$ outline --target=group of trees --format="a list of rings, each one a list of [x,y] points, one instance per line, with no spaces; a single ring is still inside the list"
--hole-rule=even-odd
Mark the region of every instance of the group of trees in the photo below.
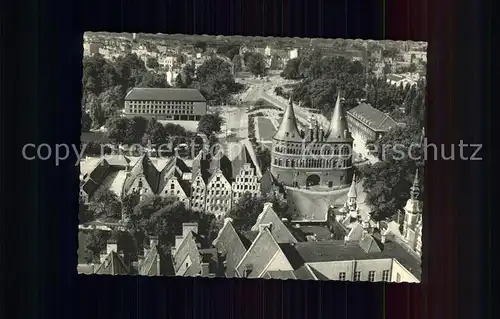
[[[111,117],[124,107],[124,99],[127,92],[133,87],[169,87],[165,75],[156,73],[147,70],[145,63],[134,54],[127,54],[117,58],[113,61],[106,60],[101,55],[96,55],[85,57],[83,61],[83,90],[82,107],[89,112],[89,116],[91,121],[91,127],[100,127]],[[158,62],[148,61],[151,66],[156,66]],[[83,123],[88,127],[88,119]]]
[[[197,88],[204,96],[209,101],[216,104],[224,104],[229,102],[232,94],[240,92],[244,87],[243,85],[235,82],[233,74],[231,72],[231,65],[222,59],[214,56],[206,60],[206,61],[196,69],[193,63],[186,64],[183,69],[176,78],[176,86],[183,88]]]
[[[410,188],[414,180],[416,169],[419,168],[420,186],[420,200],[425,200],[423,189],[424,163],[424,156],[421,148],[415,147],[410,147],[410,145],[417,145],[421,143],[422,133],[422,126],[417,121],[411,121],[405,128],[399,127],[392,130],[385,135],[379,140],[375,142],[381,161],[374,164],[364,167],[361,171],[363,178],[363,185],[364,189],[367,194],[366,201],[376,208],[374,217],[379,220],[393,216],[403,208],[410,195]],[[394,145],[398,145],[396,150]]]
[[[121,199],[113,192],[107,188],[102,187],[97,189],[93,195],[92,200],[87,205],[80,200],[79,219],[80,224],[94,220],[101,219],[109,219],[117,221],[122,218],[122,214],[130,211],[132,207],[133,207],[139,203],[139,193],[133,193]]]
[[[222,124],[224,123],[224,121],[220,115],[219,113],[214,113],[212,114],[207,114],[203,116],[202,117],[198,123],[198,132],[204,134],[208,137],[215,133],[220,133]]]
[[[204,236],[210,240],[213,240],[217,234],[217,230],[213,216],[199,213],[186,208],[183,203],[178,201],[176,197],[168,197],[150,196],[139,202],[138,193],[134,193],[125,197],[120,204],[129,217],[126,227],[127,231],[110,231],[91,230],[87,240],[85,258],[87,262],[94,262],[98,260],[100,252],[104,249],[108,239],[114,237],[118,242],[118,247],[124,252],[126,260],[137,261],[137,252],[141,251],[144,247],[148,246],[147,240],[150,235],[159,236],[160,246],[164,253],[169,254],[171,248],[175,242],[175,236],[182,233],[182,223],[198,221],[198,233]],[[93,205],[99,205],[113,211],[116,204],[114,199],[110,199],[98,204],[90,204]]]
[[[322,51],[316,49],[301,57],[289,60],[282,73],[282,77],[289,79],[302,79],[293,90],[293,99],[301,102],[304,106],[320,109],[324,115],[329,115],[333,109],[336,96],[340,90],[344,101],[344,106],[347,110],[356,106],[361,102],[365,102],[384,112],[399,112],[401,107],[405,107],[405,113],[411,114],[412,118],[423,122],[423,112],[425,85],[425,80],[421,80],[416,86],[395,86],[389,83],[385,77],[378,78],[367,70],[368,66],[359,61],[352,61],[344,57],[323,57]],[[283,95],[283,90],[277,88],[276,94]]]
[[[194,136],[194,133],[189,132],[180,125],[172,123],[168,123],[164,125],[154,119],[148,119],[141,117],[125,118],[127,117],[113,117],[107,122],[108,130],[108,136],[111,141],[116,144],[124,144],[128,145],[135,144],[147,145],[149,142],[153,145],[160,145],[172,142],[171,137],[184,137],[189,138]]]
[[[255,76],[264,76],[266,75],[268,70],[265,58],[262,54],[255,52],[245,52],[244,57],[243,55],[243,60],[248,71],[252,73]]]

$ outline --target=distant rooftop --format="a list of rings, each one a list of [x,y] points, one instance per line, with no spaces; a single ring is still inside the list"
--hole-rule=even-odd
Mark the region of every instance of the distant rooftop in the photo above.
[[[135,100],[170,101],[183,101],[204,102],[206,101],[205,97],[197,89],[185,88],[141,88],[135,87],[129,91],[124,100]]]
[[[397,127],[398,123],[388,115],[375,108],[368,104],[362,103],[347,112],[350,115],[363,123],[375,131],[380,131],[384,132]]]

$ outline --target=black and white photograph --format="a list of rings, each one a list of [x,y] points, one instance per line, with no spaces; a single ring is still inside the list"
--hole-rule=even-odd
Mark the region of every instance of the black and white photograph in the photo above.
[[[88,32],[83,37],[83,74],[81,150],[77,164],[80,168],[78,251],[78,273],[82,275],[122,275],[226,278],[354,281],[408,283],[421,283],[422,232],[424,221],[425,107],[427,48],[426,42],[356,39],[296,38],[128,33]]]

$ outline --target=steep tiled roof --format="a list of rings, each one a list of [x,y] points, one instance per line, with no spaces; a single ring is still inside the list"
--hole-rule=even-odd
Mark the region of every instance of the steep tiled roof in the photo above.
[[[182,242],[180,246],[178,247],[174,256],[174,266],[176,275],[185,275],[183,274],[178,274],[178,272],[182,266],[186,258],[189,256],[192,264],[190,265],[191,271],[195,270],[199,270],[201,266],[201,261],[200,256],[193,232],[189,232]],[[187,268],[186,272],[189,270]]]
[[[330,122],[330,126],[328,130],[328,134],[327,141],[331,142],[335,142],[335,141],[348,139],[348,137],[344,136],[344,132],[348,130],[348,126],[347,122],[342,106],[341,101],[340,94],[338,94],[335,106],[332,115]]]
[[[397,122],[388,115],[376,109],[368,104],[363,103],[348,111],[349,114],[363,123],[373,130],[376,131],[380,131],[384,132],[389,130],[398,126]]]
[[[131,170],[130,174],[124,184],[124,193],[127,193],[130,188],[137,177],[144,175],[145,179],[151,188],[154,193],[157,193],[159,185],[160,178],[160,174],[151,160],[148,156],[144,155],[137,162]]]
[[[213,243],[216,248],[221,255],[225,256],[226,266],[226,275],[229,279],[235,276],[235,271],[236,267],[245,254],[247,250],[248,246],[245,245],[240,236],[234,228],[230,221],[226,221]]]
[[[210,262],[212,270],[214,267],[215,261],[217,257],[217,250],[209,248],[209,245],[203,237],[193,232],[189,232],[184,239],[181,244],[177,249],[174,256],[174,266],[176,275],[191,276],[198,275],[201,271],[201,262]],[[186,270],[184,274],[178,274],[178,272],[189,255],[191,261],[191,265]]]
[[[262,171],[259,164],[255,150],[252,144],[249,139],[245,139],[240,141],[240,144],[244,145],[246,147],[246,151],[251,159],[252,159],[253,165],[254,163],[256,169],[256,173],[257,177],[261,178],[262,176]]]
[[[294,273],[297,279],[302,280],[317,280],[317,278],[312,269],[307,265],[302,265],[302,266],[295,270]]]
[[[161,272],[161,267],[162,266],[158,267],[159,262],[159,259],[161,263],[160,254],[157,246],[152,246],[154,247],[150,248],[146,255],[144,260],[139,266],[139,275],[148,276],[158,276],[162,275]]]
[[[256,222],[252,228],[253,231],[258,231],[260,225],[271,224],[270,231],[277,243],[293,243],[297,242],[297,240],[290,231],[277,214],[273,209],[271,203],[266,203],[261,214],[259,214]]]
[[[130,163],[130,159],[127,157],[123,155],[106,155],[108,156],[104,156],[104,158],[109,164],[111,166],[125,167]]]
[[[202,172],[202,177],[203,175],[205,181],[206,183],[208,177],[206,173],[207,171],[208,173],[209,164],[206,153],[202,150],[198,153],[198,155],[193,159],[192,166],[192,176],[193,180],[195,179],[199,172]]]
[[[293,102],[291,98],[290,99],[289,104],[286,109],[284,113],[283,118],[279,127],[273,139],[285,141],[296,142],[301,142],[302,138],[299,132],[295,115],[293,107]]]
[[[125,100],[138,100],[161,101],[186,101],[205,102],[206,100],[202,94],[197,89],[185,88],[139,88],[135,87],[126,94]]]
[[[317,192],[293,188],[286,188],[287,192],[287,197],[290,209],[293,210],[292,215],[298,217],[294,217],[294,221],[326,221],[328,217],[328,213],[330,206],[335,202],[335,195],[329,192]]]
[[[281,280],[292,279],[297,279],[297,278],[294,271],[268,271],[264,274],[263,278],[268,279],[277,279]]]
[[[278,253],[283,253],[279,245],[273,237],[271,232],[267,229],[261,231],[246,253],[236,268],[239,275],[242,278],[245,274],[245,266],[247,265],[251,266],[251,271],[248,278],[258,278],[268,265],[273,258]]]
[[[93,169],[91,168],[89,173],[88,173],[83,177],[82,188],[87,194],[87,195],[91,196],[97,189],[105,179],[107,175],[110,171],[110,167],[108,163],[105,159],[100,159],[95,165]]]
[[[211,175],[212,174],[213,174],[219,169],[227,180],[231,182],[233,178],[232,169],[232,164],[228,157],[221,151],[220,151],[215,155],[214,155],[210,161],[209,171]]]
[[[106,258],[102,264],[96,269],[95,273],[99,275],[129,275],[129,270],[120,256],[115,252],[111,251]]]
[[[245,164],[249,164],[252,166],[251,167],[255,168],[256,166],[249,154],[247,150],[247,146],[244,144],[239,144],[241,145],[240,149],[240,153],[233,158],[232,157],[231,163],[232,169],[231,167],[232,178],[235,179]]]
[[[358,243],[361,248],[367,253],[380,253],[381,251],[381,247],[377,242],[375,238],[369,235],[365,235]]]

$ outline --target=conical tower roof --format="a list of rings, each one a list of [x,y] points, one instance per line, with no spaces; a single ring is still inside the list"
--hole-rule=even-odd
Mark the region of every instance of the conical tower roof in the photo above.
[[[335,106],[330,123],[329,131],[327,141],[332,142],[339,140],[343,140],[347,138],[344,137],[344,131],[348,129],[347,121],[342,108],[341,102],[340,92],[337,97],[336,105]]]
[[[283,116],[282,121],[278,130],[273,139],[283,140],[281,141],[301,142],[302,140],[301,136],[299,132],[294,111],[292,97],[290,97],[289,105],[285,111]]]
[[[347,196],[349,198],[357,198],[356,183],[355,176],[353,176],[352,182],[348,193]]]

